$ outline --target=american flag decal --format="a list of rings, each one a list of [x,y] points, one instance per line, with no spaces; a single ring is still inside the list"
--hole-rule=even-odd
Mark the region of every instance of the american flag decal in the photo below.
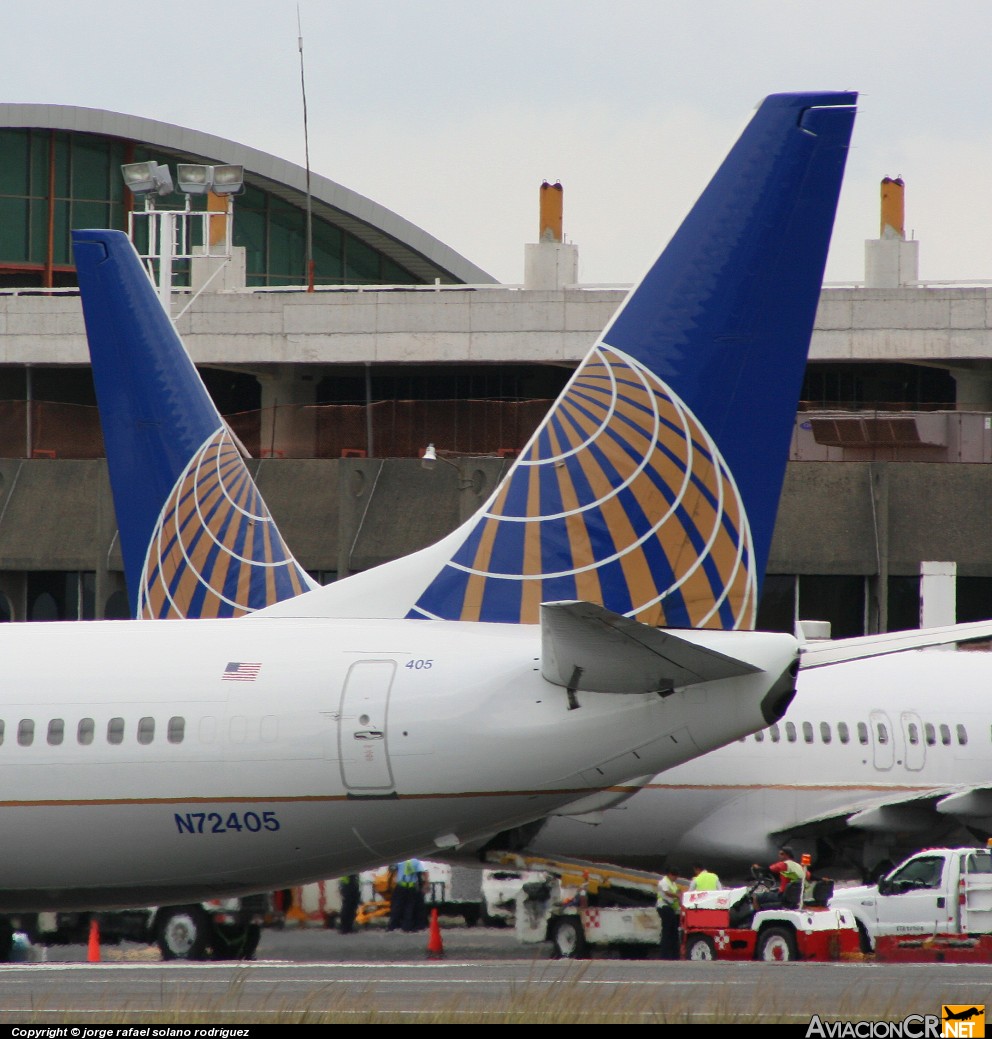
[[[239,681],[254,681],[257,677],[261,667],[261,663],[255,662],[229,662],[222,675],[222,680]]]

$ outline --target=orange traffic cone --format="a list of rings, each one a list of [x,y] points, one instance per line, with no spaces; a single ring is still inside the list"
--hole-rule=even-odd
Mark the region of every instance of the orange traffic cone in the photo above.
[[[95,917],[90,920],[88,944],[88,962],[100,962],[100,941],[98,923]]]
[[[427,953],[429,958],[434,958],[443,957],[444,953],[442,940],[439,925],[437,908],[432,908],[430,918],[429,936],[427,948]]]

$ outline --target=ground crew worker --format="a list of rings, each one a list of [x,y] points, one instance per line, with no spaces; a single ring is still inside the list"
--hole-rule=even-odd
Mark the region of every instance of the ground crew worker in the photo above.
[[[790,884],[804,882],[812,876],[806,867],[795,861],[794,853],[791,847],[785,846],[778,851],[779,859],[768,867],[769,871],[778,876],[778,890],[753,895],[753,904],[755,909],[786,906],[785,893]],[[760,868],[756,863],[754,868]]]
[[[339,889],[341,900],[341,909],[339,919],[339,931],[343,934],[353,933],[355,920],[360,901],[360,880],[358,874],[351,874],[339,879]]]
[[[716,874],[708,870],[702,864],[696,864],[692,866],[693,874],[693,878],[690,883],[689,890],[717,890],[722,888],[721,882]]]
[[[679,870],[672,865],[658,881],[657,909],[661,923],[661,958],[667,960],[677,960],[679,956],[679,927],[682,893],[687,889],[679,881]]]
[[[419,859],[408,859],[398,865],[390,910],[389,930],[400,928],[408,933],[419,929],[421,912],[423,904],[423,876],[427,870]]]

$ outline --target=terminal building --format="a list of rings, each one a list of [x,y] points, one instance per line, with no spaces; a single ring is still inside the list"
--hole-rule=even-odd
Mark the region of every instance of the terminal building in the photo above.
[[[123,617],[129,611],[69,238],[72,227],[113,227],[129,231],[169,303],[176,325],[219,408],[252,454],[255,478],[299,563],[325,583],[429,545],[475,511],[523,445],[625,295],[625,289],[581,284],[576,246],[563,240],[560,185],[540,185],[533,243],[522,243],[523,284],[505,286],[423,230],[352,190],[247,146],[173,125],[102,111],[61,106],[0,104],[0,620]],[[992,496],[992,286],[918,281],[919,242],[905,240],[902,182],[882,181],[879,237],[866,242],[864,282],[823,288],[759,617],[760,626],[790,631],[799,617],[830,621],[835,637],[916,626],[930,603],[929,620],[992,618],[992,535],[986,516]],[[140,164],[242,169],[240,194],[132,192],[120,168]],[[162,261],[161,227],[177,228],[171,259]],[[430,443],[445,463],[426,470],[419,460]]]

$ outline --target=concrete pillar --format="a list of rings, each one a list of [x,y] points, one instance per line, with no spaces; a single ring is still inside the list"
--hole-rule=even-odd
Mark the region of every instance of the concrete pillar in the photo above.
[[[914,240],[908,242],[897,237],[865,241],[865,287],[870,288],[895,288],[911,285],[919,280],[919,242]]]
[[[26,573],[22,571],[6,571],[0,573],[0,595],[4,596],[11,611],[13,621],[24,621],[26,617]]]
[[[931,627],[956,624],[956,562],[940,561],[923,561],[920,565],[920,627]]]
[[[260,457],[315,457],[316,413],[310,406],[315,404],[316,381],[313,373],[308,373],[305,367],[282,365],[273,373],[258,376],[261,389]]]
[[[573,243],[549,242],[525,244],[525,257],[524,288],[535,290],[554,290],[578,283],[578,255],[577,246]]]
[[[889,469],[885,463],[868,463],[868,471],[876,562],[876,573],[868,578],[866,621],[866,634],[874,634],[888,631],[888,615],[889,541]]]
[[[233,247],[231,257],[212,255],[194,255],[190,262],[191,289],[195,294],[205,290],[215,292],[226,290],[244,289],[246,285],[246,251],[244,247]],[[193,254],[206,252],[204,247],[193,247]]]
[[[980,368],[951,368],[950,373],[956,382],[955,405],[957,410],[970,411],[992,411],[992,369],[984,365]]]

